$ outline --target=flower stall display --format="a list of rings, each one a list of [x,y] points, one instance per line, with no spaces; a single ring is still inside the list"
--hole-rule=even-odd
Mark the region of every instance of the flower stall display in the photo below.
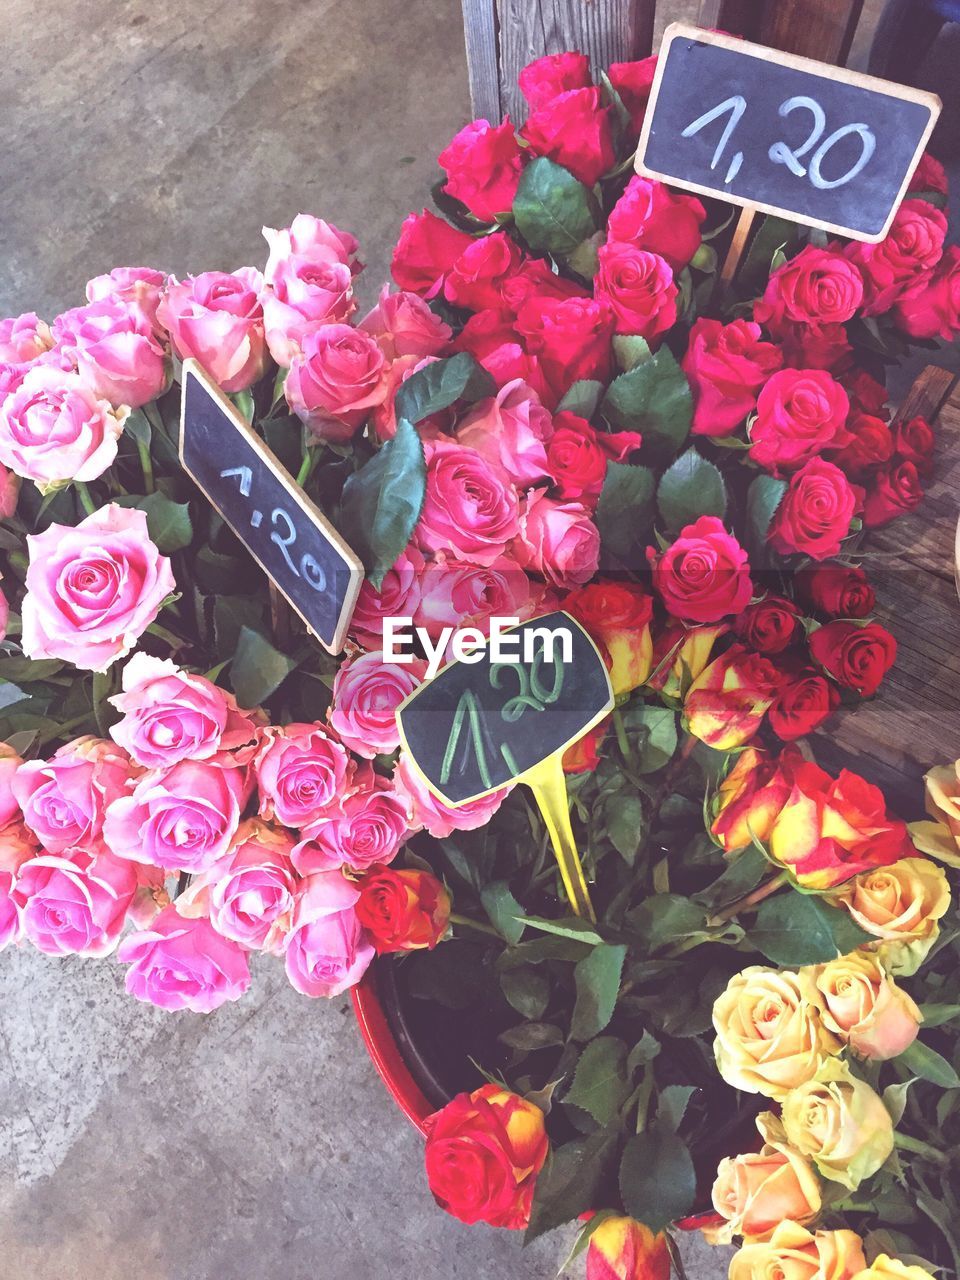
[[[336,996],[388,965],[397,1005],[445,1102],[426,1122],[426,1177],[437,1203],[460,1219],[539,1234],[578,1219],[588,1280],[665,1278],[671,1266],[670,1224],[709,1208],[712,1237],[743,1242],[730,1274],[911,1280],[960,1265],[960,1210],[950,1178],[960,1127],[958,923],[951,885],[960,827],[960,787],[951,768],[929,774],[930,820],[908,827],[866,777],[818,766],[808,736],[860,699],[877,695],[897,654],[859,555],[869,532],[919,507],[932,465],[932,425],[890,417],[883,371],[914,343],[952,337],[960,326],[959,251],[946,245],[944,171],[925,156],[885,241],[851,244],[768,217],[729,292],[716,287],[730,211],[630,174],[654,61],[616,65],[595,85],[584,56],[540,58],[520,80],[532,112],[519,134],[509,120],[468,124],[441,154],[436,207],[406,218],[393,257],[394,281],[361,316],[357,240],[305,213],[267,236],[266,266],[178,279],[148,268],[118,268],[87,283],[87,302],[46,323],[31,313],[0,322],[0,728],[0,944],[31,945],[50,955],[114,956],[132,996],[170,1010],[210,1011],[245,994],[252,964],[278,962],[303,995]],[[616,709],[564,756],[571,815],[598,919],[577,918],[564,898],[543,820],[518,787],[452,807],[436,798],[400,747],[396,709],[455,648],[457,630],[567,610],[592,637],[608,668]],[[329,656],[271,596],[267,580],[177,460],[180,370],[195,359],[362,558],[367,572],[342,655]],[[393,646],[395,621],[410,623],[405,653]]]

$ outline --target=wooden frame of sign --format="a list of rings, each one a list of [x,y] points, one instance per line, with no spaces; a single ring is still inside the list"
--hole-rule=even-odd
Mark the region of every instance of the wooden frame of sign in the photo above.
[[[942,102],[936,94],[899,85],[868,75],[749,42],[732,36],[707,30],[688,23],[673,23],[666,29],[658,56],[658,62],[636,154],[636,172],[691,192],[740,206],[751,214],[763,213],[781,217],[824,231],[874,244],[885,238],[901,201],[906,193],[912,173],[929,140],[942,108]],[[721,185],[713,186],[688,181],[649,166],[644,162],[671,45],[678,40],[687,40],[749,56],[781,68],[785,67],[821,77],[828,71],[832,80],[925,107],[930,111],[930,118],[908,166],[885,223],[878,233],[867,234],[840,224],[802,215],[788,208],[758,201],[734,194]],[[742,230],[746,229],[750,222],[741,215]]]
[[[270,585],[280,591],[317,641],[332,655],[341,651],[364,576],[364,567],[360,559],[315,503],[308,496],[215,382],[205,372],[196,360],[188,359],[183,363],[180,427],[178,450],[181,464],[213,507],[218,511],[263,571]],[[187,384],[189,378],[195,378],[228,418],[238,434],[263,466],[282,487],[294,506],[304,513],[343,561],[349,577],[333,635],[329,641],[319,634],[297,602],[272,575],[250,539],[227,517],[219,503],[190,467],[186,459],[186,436]]]

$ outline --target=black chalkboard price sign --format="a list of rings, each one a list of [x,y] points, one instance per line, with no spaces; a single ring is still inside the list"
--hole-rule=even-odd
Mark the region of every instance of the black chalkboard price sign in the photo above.
[[[551,836],[567,895],[577,914],[594,917],[570,824],[562,759],[563,753],[613,709],[614,699],[605,663],[590,637],[570,615],[556,611],[524,623],[508,632],[512,650],[498,658],[489,646],[470,655],[480,660],[452,662],[398,707],[397,722],[403,746],[428,787],[447,804],[458,806],[519,780],[532,788]]]
[[[680,23],[671,25],[665,33],[637,155],[636,171],[685,189],[860,240],[874,242],[885,236],[939,115],[942,106],[938,96]]]
[[[364,574],[361,561],[230,402],[193,359],[183,364],[180,451],[182,465],[320,642],[332,654],[340,651]]]

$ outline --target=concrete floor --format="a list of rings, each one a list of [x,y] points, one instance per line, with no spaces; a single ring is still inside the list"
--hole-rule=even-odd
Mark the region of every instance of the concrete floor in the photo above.
[[[207,1018],[160,1014],[124,996],[119,966],[7,951],[0,962],[0,1280],[476,1280],[547,1280],[565,1253],[562,1232],[522,1252],[511,1234],[461,1226],[433,1206],[422,1175],[420,1142],[390,1102],[362,1048],[346,1000],[314,1004],[295,994],[274,962],[257,964],[253,990],[242,1002]],[[4,57],[0,65],[0,116],[5,122],[0,188],[0,316],[32,308],[48,316],[79,301],[85,279],[116,264],[149,264],[183,273],[264,261],[260,224],[283,226],[300,209],[319,214],[361,236],[368,265],[366,297],[385,279],[390,247],[405,213],[426,203],[437,153],[469,114],[458,0],[219,0],[72,0],[44,7],[33,0],[3,0]],[[684,1245],[691,1278],[720,1276],[724,1259],[693,1240]],[[662,17],[689,16],[694,4],[661,5]]]

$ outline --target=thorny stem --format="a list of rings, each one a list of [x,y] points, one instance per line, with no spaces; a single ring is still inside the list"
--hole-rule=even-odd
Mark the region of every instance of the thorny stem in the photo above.
[[[723,923],[733,918],[742,911],[747,910],[768,898],[783,886],[789,879],[787,871],[781,871],[747,895],[732,904],[722,911],[712,916],[707,923],[712,927]]]

